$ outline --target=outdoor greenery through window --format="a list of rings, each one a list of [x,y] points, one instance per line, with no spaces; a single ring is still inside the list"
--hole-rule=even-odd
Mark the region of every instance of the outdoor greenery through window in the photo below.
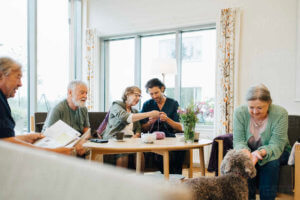
[[[165,95],[177,100],[181,108],[185,108],[191,103],[198,104],[201,109],[198,115],[199,121],[197,126],[208,127],[213,127],[214,117],[215,93],[215,76],[216,42],[216,31],[214,26],[209,28],[189,31],[184,30],[180,31],[161,34],[160,33],[148,35],[139,34],[137,42],[140,46],[135,54],[128,55],[129,52],[134,51],[129,45],[118,48],[119,54],[114,54],[114,59],[123,60],[124,52],[129,56],[128,61],[132,58],[132,62],[128,63],[124,62],[122,66],[111,65],[112,60],[111,53],[111,49],[104,51],[105,55],[109,53],[109,62],[106,61],[106,70],[110,69],[108,78],[111,80],[105,80],[109,84],[108,88],[105,92],[110,98],[127,83],[126,86],[134,84],[140,86],[142,90],[142,96],[141,103],[147,101],[151,97],[147,94],[144,86],[149,79],[156,77],[164,81],[166,88]],[[110,67],[115,71],[122,71],[122,74],[130,72],[132,75],[127,74],[121,81],[114,81],[119,75],[112,74]],[[109,38],[103,40],[104,44],[110,42]],[[137,80],[133,75],[139,72]],[[140,67],[139,69],[133,68],[135,64]],[[118,41],[115,37],[114,42]],[[125,83],[123,79],[127,79]]]

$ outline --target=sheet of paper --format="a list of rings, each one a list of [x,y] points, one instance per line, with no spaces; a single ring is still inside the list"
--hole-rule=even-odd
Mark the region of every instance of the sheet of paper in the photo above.
[[[86,139],[90,138],[91,134],[91,129],[89,128],[80,138],[74,141],[67,145],[65,146],[68,147],[73,147],[78,143],[83,140],[88,140]]]
[[[42,139],[33,144],[41,147],[53,148],[65,146],[73,141],[78,139],[80,135],[80,133],[61,120],[59,120],[54,124],[48,128],[47,128],[45,132],[44,131],[45,138]]]

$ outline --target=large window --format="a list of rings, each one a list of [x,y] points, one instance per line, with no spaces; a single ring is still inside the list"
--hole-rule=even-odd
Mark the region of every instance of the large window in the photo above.
[[[102,45],[106,46],[109,42],[109,48],[103,52],[102,58],[109,58],[109,62],[106,61],[105,69],[109,69],[109,76],[105,75],[106,79],[105,83],[109,84],[106,88],[105,93],[111,101],[118,98],[113,95],[127,86],[133,83],[141,87],[143,92],[141,101],[143,102],[151,98],[145,91],[145,83],[150,79],[156,77],[164,81],[167,88],[165,92],[166,96],[176,99],[182,108],[186,107],[191,102],[199,103],[201,106],[201,113],[199,116],[199,125],[212,127],[214,118],[215,88],[216,31],[214,26],[207,26],[207,28],[202,28],[190,30],[179,30],[172,32],[147,35],[140,34],[135,37],[135,47],[133,50],[133,40],[132,47],[124,46],[119,45],[118,53],[112,57],[111,43],[109,38],[104,38]],[[112,65],[111,62],[119,62],[119,60],[123,60],[124,52],[127,52],[127,60],[131,60],[131,64],[139,67],[129,70],[123,65]],[[120,76],[120,70],[122,78],[115,83],[115,76]],[[124,35],[121,41],[114,38],[115,43],[124,41]],[[129,71],[133,76],[123,74]],[[108,108],[107,101],[104,107]],[[134,74],[138,74],[138,78],[135,77]],[[117,73],[112,74],[112,70]],[[128,52],[132,52],[130,56]]]
[[[167,89],[165,94],[170,97],[174,99],[175,77],[175,71],[171,72],[171,71],[176,69],[176,65],[175,58],[176,60],[175,43],[175,34],[169,34],[165,35],[151,36],[146,37],[142,37],[141,42],[141,85],[143,93],[143,98],[141,99],[142,103],[150,98],[150,95],[146,94],[145,85],[147,81],[153,78],[159,78],[165,82]],[[171,73],[168,73],[164,70],[162,65],[173,59],[174,61],[174,66],[170,66],[171,68],[174,67],[174,69],[167,70]],[[161,74],[164,73],[164,75]]]
[[[215,62],[216,40],[216,34],[215,30],[202,30],[200,31],[190,32],[186,32],[182,34],[182,63],[181,86],[181,97],[180,101],[182,107],[186,107],[191,101],[197,102],[202,106],[201,111],[201,115],[199,115],[199,120],[201,124],[206,125],[212,125],[213,123],[214,110],[215,94]]]
[[[51,1],[38,1],[37,14],[37,110],[40,112],[48,112],[57,102],[66,97],[67,91],[67,87],[69,80],[69,14],[68,10],[69,4],[69,0],[53,0]],[[56,14],[52,14],[54,10]]]
[[[107,100],[108,100],[107,106],[109,107],[114,100],[120,100],[123,93],[126,87],[134,85],[134,39],[129,39],[125,40],[110,41],[108,44],[108,63],[109,67],[107,69],[109,75],[108,84],[108,96]]]
[[[80,37],[76,31],[81,21],[72,20],[76,17],[80,16],[81,10],[81,0],[55,0],[51,1],[35,0],[14,0],[4,1],[0,1],[0,25],[2,28],[0,32],[0,57],[4,56],[8,56],[16,60],[21,63],[23,72],[22,85],[17,92],[15,97],[8,100],[11,108],[13,117],[16,123],[15,132],[18,135],[30,131],[29,120],[35,111],[48,111],[52,107],[60,100],[65,97],[67,92],[66,88],[70,78],[75,79],[74,66],[70,66],[70,61],[77,65],[82,61],[73,59],[80,57],[80,52],[76,52],[77,55],[69,55],[70,50],[75,48],[70,48]]]
[[[7,56],[13,58],[19,62],[22,66],[23,75],[22,82],[23,86],[19,88],[14,98],[11,98],[8,100],[10,105],[13,117],[15,119],[16,125],[15,131],[17,135],[27,131],[27,122],[28,124],[27,115],[27,78],[27,25],[27,1],[11,0],[9,1],[2,1],[0,4],[0,27],[2,27],[0,33],[0,57]]]

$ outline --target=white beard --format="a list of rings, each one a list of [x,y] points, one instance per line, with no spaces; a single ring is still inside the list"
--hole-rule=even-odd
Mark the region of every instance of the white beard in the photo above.
[[[72,97],[72,101],[75,106],[81,108],[85,107],[85,101],[78,100],[78,101],[74,98],[76,97]]]

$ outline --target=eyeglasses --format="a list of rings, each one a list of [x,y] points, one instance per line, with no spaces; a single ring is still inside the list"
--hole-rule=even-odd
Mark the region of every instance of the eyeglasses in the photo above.
[[[135,97],[139,97],[140,99],[142,97],[141,94],[137,93],[134,93]]]

